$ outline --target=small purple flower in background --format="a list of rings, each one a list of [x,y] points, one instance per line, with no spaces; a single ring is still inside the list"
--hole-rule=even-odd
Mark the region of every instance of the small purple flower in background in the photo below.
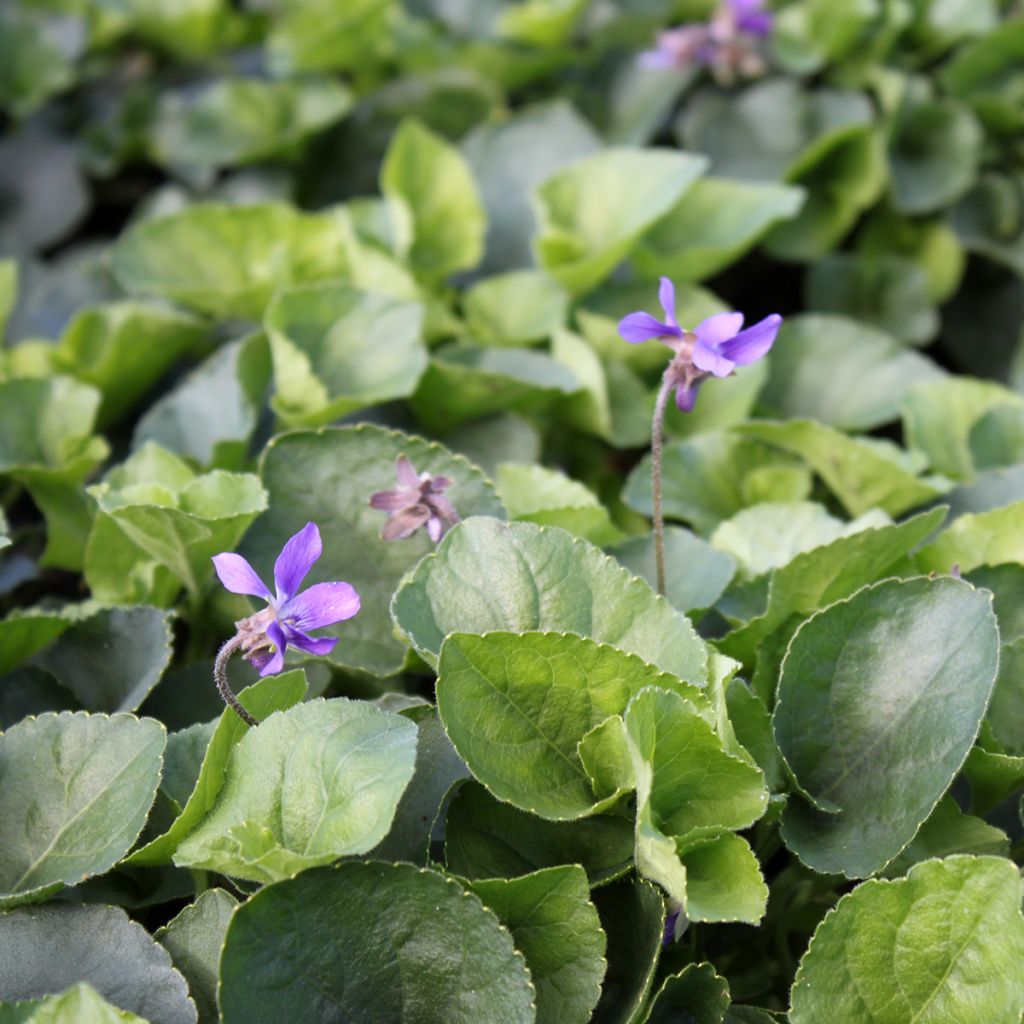
[[[772,32],[774,20],[772,13],[765,9],[765,0],[724,0],[712,15],[708,23],[682,26],[658,33],[656,49],[640,54],[640,63],[646,67],[686,67],[699,64],[707,67],[718,82],[730,85],[738,75],[753,77],[764,73],[765,65],[760,51],[764,41]]]
[[[428,535],[436,543],[442,536],[446,523],[457,524],[459,518],[449,499],[442,493],[454,482],[447,476],[432,476],[427,472],[418,474],[408,458],[402,454],[396,461],[397,487],[392,490],[377,492],[368,501],[374,509],[388,512],[388,517],[379,534],[384,541],[409,538],[420,526],[426,526]]]
[[[322,582],[298,592],[303,580],[322,553],[322,542],[317,525],[311,522],[286,542],[275,562],[274,575],[276,594],[272,594],[246,559],[236,553],[221,553],[212,558],[219,579],[228,591],[262,598],[269,603],[265,609],[236,623],[238,631],[227,657],[237,649],[265,676],[281,672],[285,651],[289,645],[308,654],[325,656],[338,643],[337,638],[315,638],[309,632],[353,617],[360,610],[360,597],[348,582]]]
[[[685,930],[688,923],[681,905],[673,901],[669,901],[663,930],[662,945],[664,947],[675,941]],[[683,926],[680,927],[680,920]]]
[[[666,345],[676,353],[667,371],[675,390],[676,405],[683,411],[692,411],[700,384],[709,375],[724,377],[730,375],[737,365],[747,365],[763,357],[772,347],[782,321],[778,314],[773,314],[742,331],[744,318],[742,313],[721,313],[705,319],[692,332],[681,328],[676,321],[674,285],[667,277],[661,277],[659,297],[666,319],[662,322],[643,312],[631,313],[619,322],[618,331],[626,342],[636,344],[654,338]]]

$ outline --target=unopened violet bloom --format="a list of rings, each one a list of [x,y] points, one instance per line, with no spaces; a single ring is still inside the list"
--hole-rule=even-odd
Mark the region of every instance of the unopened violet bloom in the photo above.
[[[681,328],[676,321],[674,285],[667,277],[661,277],[659,297],[666,319],[662,322],[644,312],[631,313],[621,320],[618,326],[619,334],[628,342],[634,344],[653,338],[668,346],[675,354],[666,373],[670,384],[674,387],[677,407],[686,412],[693,410],[700,384],[709,376],[724,377],[730,375],[736,366],[750,364],[762,358],[772,347],[782,321],[781,315],[773,314],[742,331],[744,318],[742,313],[720,313],[705,319],[692,331]]]
[[[219,579],[228,591],[263,598],[268,606],[261,611],[237,623],[237,648],[266,676],[280,672],[283,666],[285,651],[289,645],[308,654],[326,656],[338,642],[337,638],[309,636],[309,631],[334,624],[353,617],[360,610],[360,597],[348,582],[321,582],[300,592],[301,583],[324,551],[319,531],[315,523],[310,522],[286,542],[274,564],[275,594],[271,593],[245,558],[235,553],[221,553],[212,558]]]
[[[435,543],[439,541],[444,531],[445,522],[456,524],[459,518],[449,499],[443,493],[453,482],[448,476],[433,476],[427,472],[418,474],[408,458],[402,454],[396,461],[397,488],[391,490],[378,492],[370,496],[369,503],[375,509],[388,512],[388,517],[379,534],[383,540],[405,539],[410,536],[421,526],[425,526],[428,534]]]

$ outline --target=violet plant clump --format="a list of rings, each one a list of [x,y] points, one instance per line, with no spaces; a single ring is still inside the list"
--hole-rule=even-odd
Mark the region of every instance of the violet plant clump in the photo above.
[[[407,456],[401,455],[396,460],[397,487],[393,489],[374,493],[368,501],[375,510],[387,511],[387,519],[379,532],[382,540],[396,540],[408,538],[421,526],[425,527],[430,538],[436,543],[441,539],[447,524],[453,525],[460,520],[451,502],[444,493],[452,484],[452,478],[443,475],[433,476],[427,472],[417,473]]]
[[[664,525],[662,505],[662,455],[664,418],[669,394],[674,392],[676,405],[682,412],[690,412],[694,408],[700,386],[709,376],[724,377],[731,375],[737,366],[750,364],[764,357],[774,344],[783,317],[772,314],[743,331],[743,313],[730,312],[713,315],[690,330],[680,327],[676,318],[675,288],[669,277],[660,279],[659,298],[665,317],[663,322],[641,311],[629,314],[618,323],[619,335],[630,344],[638,344],[653,338],[666,345],[674,354],[665,371],[656,397],[651,437],[653,522],[657,588],[659,593],[665,594],[664,541]]]
[[[714,12],[707,23],[687,24],[658,33],[655,49],[640,54],[640,62],[644,67],[665,68],[706,67],[720,84],[729,85],[738,77],[755,77],[764,73],[765,63],[762,53],[764,41],[770,36],[774,23],[773,13],[765,9],[764,0],[726,0]]]
[[[349,583],[341,581],[320,582],[300,592],[301,584],[324,550],[317,524],[310,522],[285,543],[274,564],[275,593],[271,593],[247,560],[237,553],[225,552],[212,558],[220,583],[230,592],[262,598],[268,602],[266,608],[235,623],[237,634],[223,644],[216,657],[214,674],[220,696],[250,725],[258,724],[230,690],[226,675],[227,661],[239,650],[260,672],[261,677],[279,673],[283,667],[285,653],[289,645],[307,654],[318,656],[327,655],[339,641],[334,637],[312,637],[308,632],[352,618],[360,609],[360,596]]]

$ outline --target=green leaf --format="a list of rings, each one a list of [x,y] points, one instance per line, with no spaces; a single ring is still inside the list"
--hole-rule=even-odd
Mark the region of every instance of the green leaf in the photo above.
[[[573,373],[546,354],[538,352],[456,344],[443,346],[434,353],[411,402],[412,408],[419,421],[435,432],[444,433],[468,421],[500,411],[512,411],[528,414],[542,410],[563,397],[578,392],[580,385]]]
[[[29,1015],[23,1018],[27,1024],[147,1024],[140,1017],[127,1011],[120,1010],[105,1000],[88,983],[80,982],[61,994],[17,1004],[18,1007],[25,1007]]]
[[[397,1024],[443,1020],[452,1024],[530,1024],[535,1018],[534,989],[522,955],[515,950],[512,938],[493,913],[451,879],[410,865],[350,862],[335,867],[307,871],[295,878],[263,889],[236,912],[229,927],[221,964],[220,1004],[225,1024],[276,1022],[293,1015],[309,1024],[339,1020],[388,1021]],[[293,952],[282,959],[282,948]],[[412,988],[403,980],[416,979]]]
[[[138,924],[130,920],[122,908],[58,903],[0,914],[0,942],[6,954],[0,961],[0,1002],[14,1002],[62,992],[83,981],[116,1007],[158,1024],[197,1024],[196,1008],[190,998],[183,978],[172,966],[168,953]]]
[[[975,181],[982,154],[983,130],[969,108],[952,99],[933,99],[913,105],[898,117],[890,146],[889,158],[892,175],[892,197],[895,207],[902,212],[914,214],[928,213],[948,206],[962,196]]]
[[[599,151],[602,143],[596,132],[564,98],[516,110],[507,118],[485,122],[468,134],[461,146],[479,184],[488,224],[484,267],[489,271],[526,267],[532,264],[531,243],[538,229],[530,198],[533,188],[577,158]]]
[[[769,446],[724,432],[710,432],[666,445],[663,455],[663,507],[665,516],[690,522],[700,533],[710,534],[720,522],[746,507],[767,501],[801,501],[810,491],[810,471],[797,459]],[[648,454],[628,475],[622,497],[628,506],[649,516],[652,507],[650,458]]]
[[[100,395],[95,389],[66,377],[55,376],[45,380],[23,379],[0,382],[0,476],[8,475],[26,488],[45,517],[47,525],[47,546],[41,564],[73,570],[80,569],[90,516],[81,486],[85,478],[108,454],[107,442],[92,433],[100,402]]]
[[[919,384],[906,393],[903,402],[903,424],[908,446],[924,451],[934,469],[955,479],[968,480],[975,474],[970,442],[972,430],[986,414],[999,407],[1007,405],[1024,408],[1024,397],[994,382],[958,376]]]
[[[1024,30],[1019,19],[1010,18],[999,24],[993,15],[984,27],[993,28],[991,32],[960,47],[940,71],[941,83],[951,94],[970,103],[986,127],[998,133],[1012,134],[1020,129],[1021,113],[1017,100],[1020,84],[1020,63],[1024,50]]]
[[[9,319],[18,299],[18,281],[19,277],[18,264],[15,259],[1,259],[0,264],[0,340],[2,340],[6,331]]]
[[[270,496],[270,509],[261,520],[260,530],[251,533],[242,551],[265,579],[271,579],[270,570],[284,542],[311,520],[319,525],[325,552],[308,577],[308,582],[343,579],[353,584],[363,601],[359,615],[342,626],[344,639],[328,656],[331,662],[380,675],[395,674],[403,664],[407,646],[393,635],[387,604],[403,576],[433,547],[424,530],[403,541],[381,541],[378,533],[386,520],[384,514],[369,507],[370,494],[395,488],[395,458],[406,454],[418,471],[448,476],[455,482],[445,493],[461,516],[504,514],[492,486],[473,465],[436,444],[369,425],[285,434],[272,441],[263,455],[261,474]]]
[[[181,811],[187,804],[196,787],[209,746],[220,720],[213,719],[209,721],[196,723],[169,734],[160,786],[160,790],[170,801],[175,812],[180,815]]]
[[[593,815],[579,820],[554,822],[529,814],[495,798],[479,783],[470,781],[461,786],[449,805],[445,821],[445,862],[449,871],[468,879],[517,877],[542,869],[568,863],[578,864],[586,871],[591,885],[600,885],[623,874],[632,866],[633,828],[629,821],[616,815]]]
[[[649,684],[675,690],[702,708],[706,705],[700,691],[624,652],[575,635],[554,633],[489,633],[482,636],[455,633],[447,635],[438,663],[437,708],[450,738],[472,772],[496,797],[544,818],[560,820],[576,819],[603,808],[576,749],[584,736],[610,716],[622,714],[631,696]]]
[[[169,664],[172,655],[170,614],[151,607],[103,609],[79,621],[73,621],[54,643],[36,659],[36,663],[47,670],[89,711],[116,712],[134,712],[160,679]]]
[[[412,211],[414,231],[409,257],[412,267],[431,280],[442,280],[453,272],[474,268],[483,258],[486,217],[471,168],[459,151],[438,135],[414,120],[405,120],[394,133],[381,168],[380,189],[385,197],[404,200]]]
[[[175,966],[185,976],[191,995],[197,1006],[199,1024],[215,1024],[219,1019],[217,1004],[217,989],[220,956],[229,922],[238,902],[223,889],[214,888],[204,891],[195,902],[186,907],[167,924],[156,931],[154,937],[170,954]]]
[[[1024,757],[1008,755],[975,747],[971,751],[964,766],[964,774],[970,783],[971,793],[971,810],[978,814],[987,814],[1009,797],[1014,796],[1024,787]]]
[[[249,440],[256,428],[271,371],[268,343],[262,335],[251,335],[244,339],[222,346],[174,387],[155,401],[138,421],[133,438],[133,447],[138,448],[151,441],[204,467],[238,470],[244,465]]]
[[[992,734],[1007,752],[1016,755],[1024,755],[1024,638],[1002,646],[1000,654],[999,670],[987,717]]]
[[[18,609],[0,622],[0,675],[5,674],[51,643],[71,625],[71,618],[62,613],[31,609],[22,610]]]
[[[501,921],[510,931],[517,948],[524,956],[536,993],[536,1024],[587,1024],[598,1001],[606,967],[605,955],[606,939],[595,908],[590,901],[586,874],[580,866],[574,864],[544,869],[517,879],[492,879],[473,882],[468,887]]]
[[[338,218],[330,211],[309,215],[281,202],[247,206],[232,206],[212,204],[196,205],[164,217],[141,221],[119,237],[112,250],[113,270],[120,284],[131,294],[162,297],[220,318],[258,319],[277,288],[340,276],[348,267]]]
[[[665,918],[665,906],[663,898],[655,887],[644,881],[629,879],[601,888],[594,893],[594,900],[600,915],[602,926],[608,938],[608,968],[600,1002],[592,1019],[594,1024],[625,1024],[640,1019],[652,984],[661,948]]]
[[[708,165],[703,157],[666,150],[613,148],[577,161],[548,178],[535,189],[534,198],[541,228],[535,242],[538,264],[574,294],[589,292],[612,272],[646,230],[672,209]]]
[[[736,563],[732,556],[718,550],[685,528],[669,525],[664,532],[667,582],[666,596],[672,606],[680,611],[687,612],[712,607],[725,590],[736,571]],[[652,534],[628,539],[609,551],[627,569],[646,580],[653,588],[656,584],[655,558]]]
[[[597,549],[560,530],[481,517],[465,521],[446,535],[434,555],[422,560],[396,591],[391,607],[395,621],[423,656],[433,662],[449,633],[540,630],[574,633],[637,655],[657,668],[699,685],[704,681],[707,652],[687,619],[635,577]]]
[[[803,204],[806,194],[801,187],[709,177],[697,181],[674,208],[647,233],[631,257],[634,267],[642,274],[652,277],[667,275],[677,281],[701,281],[735,262],[754,246],[775,223],[793,217]]]
[[[435,709],[428,706],[411,708],[400,713],[418,726],[414,774],[397,807],[394,820],[388,834],[370,854],[371,858],[381,860],[399,860],[426,865],[428,860],[435,823],[449,793],[459,781],[471,776],[446,734]]]
[[[999,625],[1001,642],[1005,643],[1013,643],[1024,637],[1024,566],[1012,563],[989,567],[985,565],[964,575],[973,585],[993,591],[994,607]]]
[[[808,1024],[826,1019],[841,1024],[864,1021],[865,1017],[900,1024],[938,1024],[945,1021],[1015,1021],[1024,1010],[1024,980],[1014,966],[1024,952],[1024,918],[1021,914],[1021,880],[1014,865],[1004,858],[956,856],[915,866],[904,880],[865,882],[843,897],[818,928],[800,965],[791,995],[791,1024]]]
[[[222,0],[191,0],[187,5],[169,4],[161,0],[119,0],[116,10],[109,12],[117,17],[109,28],[141,37],[163,51],[186,61],[208,56],[227,43],[231,34],[229,6]]]
[[[312,135],[342,118],[354,104],[352,94],[343,84],[327,79],[280,81],[240,78],[222,78],[197,89],[168,90],[161,93],[152,128],[150,149],[155,162],[165,167],[211,172],[218,168],[248,164],[292,149]]]
[[[97,418],[101,428],[119,421],[138,404],[171,367],[206,343],[210,336],[209,326],[195,317],[153,304],[125,301],[84,308],[79,311],[65,329],[53,354],[54,367],[96,387],[104,395]]]
[[[915,559],[919,570],[948,573],[957,564],[962,572],[970,572],[980,566],[993,566],[1009,562],[1022,562],[1024,556],[1024,500],[986,513],[960,515],[931,543],[917,552]]]
[[[174,863],[266,883],[288,878],[306,868],[326,864],[344,855],[368,852],[388,834],[400,798],[413,775],[417,729],[406,719],[364,703],[339,698],[300,704],[269,717],[256,729],[251,729],[229,752],[224,783],[211,810],[176,848]]]
[[[194,787],[181,804],[176,792],[173,797],[182,809],[179,815],[165,832],[133,852],[124,862],[129,865],[150,866],[168,864],[179,845],[203,820],[214,807],[218,796],[225,783],[230,755],[234,747],[250,728],[231,708],[225,708],[216,724],[206,749]],[[289,708],[301,701],[306,692],[306,680],[303,672],[298,670],[263,679],[244,689],[237,695],[240,702],[258,721],[275,712]]]
[[[519,346],[543,340],[556,330],[565,326],[569,303],[568,293],[547,274],[532,270],[519,270],[482,279],[466,290],[462,299],[468,332],[474,341],[487,345]]]
[[[801,457],[814,469],[851,515],[860,516],[876,508],[895,516],[928,502],[942,494],[945,488],[941,480],[923,479],[915,472],[912,458],[895,446],[880,439],[851,437],[837,430],[811,420],[791,420],[787,422],[756,421],[733,428],[737,433],[778,447]]]
[[[769,409],[785,418],[809,418],[845,430],[869,430],[899,418],[902,399],[915,384],[944,377],[943,371],[927,357],[908,348],[883,332],[844,317],[826,314],[806,314],[786,319],[768,361],[769,378],[761,399]]]
[[[777,744],[801,790],[815,805],[793,797],[783,813],[782,834],[791,851],[817,871],[862,878],[881,869],[908,844],[957,774],[976,736],[995,681],[998,658],[998,631],[989,596],[956,579],[918,579],[884,581],[820,612],[797,630],[783,663],[773,722]]]
[[[398,300],[333,282],[280,291],[269,306],[264,322],[273,361],[276,392],[271,406],[290,425],[316,426],[331,421],[368,406],[411,395],[428,362],[423,340],[423,307],[417,303]]]
[[[765,702],[739,678],[734,678],[727,684],[726,695],[728,720],[734,731],[737,741],[752,757],[765,776],[765,781],[770,791],[774,793],[783,788],[784,772],[782,761],[775,743],[771,722],[771,717]]]
[[[667,977],[652,1001],[650,1011],[644,1024],[673,1024],[681,1020],[688,1020],[696,1024],[722,1024],[730,1002],[728,981],[718,975],[710,963],[690,964],[679,973]]]
[[[30,114],[50,97],[72,85],[76,76],[75,62],[85,48],[86,29],[82,19],[70,13],[62,18],[54,17],[44,10],[12,5],[0,12],[0,104],[19,119]]]
[[[120,713],[112,716],[64,713],[28,718],[0,735],[0,766],[5,783],[0,792],[0,813],[7,824],[7,839],[0,854],[0,907],[39,900],[67,885],[107,871],[124,856],[141,831],[156,793],[166,735],[161,723]]]
[[[213,572],[211,556],[234,548],[256,516],[267,508],[267,495],[256,476],[219,470],[197,476],[181,459],[150,441],[105,477],[103,482],[87,489],[103,513],[110,517],[127,537],[152,560],[164,566],[195,595]]]

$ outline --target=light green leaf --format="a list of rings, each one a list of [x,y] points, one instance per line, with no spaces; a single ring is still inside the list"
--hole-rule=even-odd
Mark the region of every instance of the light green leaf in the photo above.
[[[631,822],[616,815],[593,815],[579,820],[554,822],[529,814],[495,798],[479,783],[471,781],[462,785],[449,805],[445,821],[445,862],[449,871],[469,879],[516,877],[542,869],[568,863],[579,864],[584,868],[592,885],[603,884],[623,874],[632,866],[633,830]]]
[[[133,438],[133,447],[138,448],[151,441],[204,467],[238,470],[244,464],[249,440],[256,427],[271,374],[268,344],[263,335],[251,335],[244,339],[222,346],[173,388],[155,401],[138,421]]]
[[[87,32],[83,19],[70,11],[61,18],[33,5],[11,5],[0,12],[0,105],[19,119],[30,114],[50,97],[72,85],[76,76],[76,60],[85,48]]]
[[[718,550],[685,528],[669,525],[665,530],[666,596],[672,606],[681,611],[688,612],[712,607],[725,590],[736,571],[736,562],[731,556]],[[655,558],[652,534],[628,539],[609,551],[627,569],[646,580],[653,588],[656,584]]]
[[[1024,756],[1014,756],[983,749],[976,746],[971,751],[964,766],[964,774],[970,783],[971,793],[971,810],[977,814],[987,814],[1009,797],[1014,796],[1024,787]]]
[[[166,567],[194,595],[213,573],[211,556],[234,548],[255,517],[267,508],[267,495],[255,475],[217,470],[198,476],[181,459],[150,441],[107,475],[103,482],[87,489],[101,511],[114,520],[123,533],[152,560]]]
[[[467,329],[473,340],[482,344],[517,346],[541,341],[566,324],[570,296],[561,286],[545,273],[531,270],[519,270],[482,279],[468,289],[462,297]]]
[[[220,956],[229,922],[238,902],[223,889],[214,888],[204,891],[195,902],[186,907],[167,924],[156,931],[153,937],[168,951],[175,966],[185,976],[191,995],[197,1006],[199,1024],[217,1024],[219,1017],[217,1006],[217,991]]]
[[[536,630],[574,633],[634,654],[665,672],[702,685],[705,673],[707,652],[686,618],[646,585],[597,549],[560,530],[481,517],[465,521],[446,535],[436,553],[420,562],[400,585],[391,605],[394,620],[422,655],[431,661],[437,657],[444,639],[449,633]]]
[[[559,171],[539,185],[533,195],[541,228],[535,242],[539,265],[575,294],[586,293],[606,278],[631,249],[641,234],[674,206],[708,165],[703,157],[666,150],[614,148],[580,160]]]
[[[578,391],[580,385],[573,373],[546,354],[539,352],[453,344],[442,347],[434,353],[410,404],[419,421],[435,432],[444,433],[468,421],[500,411],[514,411],[527,415],[544,409],[559,399]]]
[[[652,277],[667,275],[677,281],[699,281],[711,276],[733,263],[751,249],[775,223],[795,215],[805,200],[805,190],[793,186],[708,177],[697,181],[676,206],[646,234],[631,257],[634,266],[640,273]]]
[[[682,694],[690,706],[706,707],[701,691],[625,652],[570,633],[526,633],[448,634],[440,651],[437,691],[438,711],[451,740],[473,773],[495,796],[531,813],[553,820],[577,819],[604,808],[576,749],[584,736],[610,716],[621,714],[632,696],[646,686],[658,686]]]
[[[422,341],[423,307],[418,303],[397,300],[334,282],[280,291],[269,306],[264,323],[270,342],[276,392],[271,406],[290,425],[314,426],[329,422],[362,408],[411,395],[427,364],[427,354]]]
[[[768,361],[769,379],[761,398],[767,407],[784,418],[809,418],[845,430],[868,430],[899,418],[902,399],[916,383],[944,378],[944,372],[927,357],[908,348],[883,332],[844,317],[826,314],[805,314],[785,320]]]
[[[161,93],[154,120],[150,147],[155,162],[165,167],[213,172],[216,168],[243,165],[291,150],[310,136],[342,118],[353,105],[352,93],[342,84],[326,79],[279,81],[239,78],[220,78],[198,89],[168,90]]]
[[[158,722],[122,714],[112,716],[64,713],[27,718],[0,736],[0,766],[5,783],[0,792],[0,814],[6,823],[6,840],[0,852],[0,906],[9,907],[39,899],[90,876],[104,873],[123,857],[141,831],[156,792],[167,731]]]
[[[530,1024],[535,1020],[534,989],[525,962],[496,916],[453,880],[412,865],[350,862],[331,868],[315,869],[260,891],[233,915],[221,961],[220,1002],[224,1024],[261,1024],[295,1015],[306,1024],[343,1020],[384,1021],[405,1024],[442,1019],[450,1024]],[[288,948],[304,967],[298,971],[290,958],[281,958],[282,948]],[[347,966],[343,974],[337,970],[339,961]],[[415,977],[414,988],[404,981]]]
[[[940,507],[914,517],[902,523],[863,530],[802,554],[771,574],[765,611],[718,642],[718,646],[730,656],[750,660],[759,642],[784,631],[784,625],[795,616],[803,618],[824,607],[851,595],[860,588],[876,580],[926,538],[941,524],[946,511]],[[791,620],[789,630],[796,627]]]
[[[815,806],[794,796],[783,813],[782,835],[801,860],[818,871],[862,878],[884,868],[910,841],[955,777],[976,736],[995,681],[998,658],[998,631],[989,596],[956,579],[919,579],[882,581],[820,612],[797,630],[783,663],[773,722],[777,744],[801,790]]]
[[[361,596],[360,614],[340,627],[344,638],[328,656],[333,663],[381,675],[395,674],[403,664],[407,645],[394,636],[387,605],[404,574],[433,547],[424,530],[402,541],[383,541],[378,535],[387,517],[368,505],[371,494],[395,488],[395,458],[406,454],[418,471],[448,476],[455,482],[445,493],[461,517],[505,514],[492,486],[474,466],[435,443],[368,425],[284,434],[270,443],[263,456],[261,474],[271,498],[270,509],[244,544],[243,552],[266,580],[283,543],[309,521],[318,523],[325,551],[306,581],[339,580],[349,581]]]
[[[75,570],[81,568],[83,551],[89,527],[90,513],[81,486],[85,478],[108,454],[107,442],[92,433],[100,403],[100,394],[93,388],[61,375],[46,379],[0,381],[0,476],[7,475],[26,487],[47,522],[47,547],[41,561],[45,565]]]
[[[403,199],[412,211],[414,231],[409,260],[415,269],[431,280],[442,280],[455,271],[474,268],[483,258],[486,216],[471,169],[459,151],[438,135],[414,120],[406,120],[395,130],[381,168],[380,189],[385,197]]]
[[[711,534],[719,523],[746,507],[768,501],[800,501],[808,496],[811,484],[809,469],[799,460],[770,446],[725,432],[710,432],[666,445],[663,455],[663,506],[665,516],[690,522],[700,533]],[[650,515],[652,506],[650,456],[645,456],[627,477],[623,498],[627,505],[643,514]]]
[[[177,865],[220,872],[265,883],[289,877],[309,867],[326,864],[344,855],[368,852],[389,833],[399,799],[413,775],[417,729],[409,720],[364,703],[338,698],[300,704],[269,717],[256,729],[251,729],[229,753],[224,783],[210,812],[180,844],[172,857]]]
[[[1024,408],[1024,397],[994,382],[958,376],[918,384],[903,397],[903,425],[908,446],[925,452],[935,470],[958,480],[971,480],[975,468],[970,445],[971,431],[986,414],[1001,406],[1007,405]]]
[[[138,404],[169,369],[210,339],[210,327],[195,317],[153,304],[126,301],[84,308],[67,325],[53,354],[55,368],[96,387],[104,395],[97,418],[101,428],[120,420]]]
[[[31,609],[17,609],[0,622],[0,675],[5,674],[51,643],[71,625],[71,618],[59,612]]]
[[[18,298],[18,281],[19,277],[18,264],[15,259],[0,259],[0,341],[2,341],[7,328],[8,322]]]
[[[844,896],[819,926],[801,963],[791,994],[791,1024],[813,1024],[825,1019],[841,1024],[859,1024],[867,1017],[897,1024],[940,1024],[947,1021],[1016,1021],[1024,1010],[1024,979],[1014,967],[1024,953],[1024,918],[1021,914],[1021,880],[1014,865],[1004,858],[956,856],[917,864],[903,880],[866,882]]]
[[[921,570],[943,573],[950,572],[954,565],[958,565],[961,572],[969,572],[981,566],[994,566],[1003,563],[1024,561],[1024,500],[985,513],[960,515],[931,543],[916,553],[916,563]]]
[[[181,807],[181,812],[166,831],[132,853],[124,862],[132,866],[152,866],[168,864],[178,846],[202,821],[215,805],[218,796],[225,783],[230,752],[250,728],[231,708],[225,708],[217,722],[205,752],[194,787],[181,803],[176,792],[172,797]],[[303,671],[297,670],[259,680],[236,695],[240,702],[259,721],[276,711],[287,709],[301,701],[306,692],[306,681]]]
[[[167,216],[138,222],[118,239],[112,250],[113,271],[121,285],[131,294],[162,297],[220,318],[259,319],[276,288],[341,276],[349,266],[343,245],[341,220],[331,211],[309,215],[283,203],[232,206],[213,204],[199,204]]]
[[[49,996],[41,1000],[29,1001],[33,1008],[24,1019],[27,1024],[147,1024],[135,1014],[117,1008],[105,1000],[88,983],[80,982],[59,995]],[[24,1002],[17,1006],[26,1006]]]
[[[860,516],[876,508],[895,516],[935,499],[945,491],[945,484],[940,480],[919,477],[910,457],[899,448],[880,439],[851,437],[837,430],[811,420],[791,420],[787,422],[756,421],[733,428],[738,433],[778,447],[806,460],[824,481],[851,515]]]
[[[890,146],[889,157],[892,175],[892,197],[895,207],[902,212],[920,214],[934,211],[948,206],[962,196],[974,182],[981,158],[984,139],[981,126],[967,107],[952,99],[934,99],[915,104],[898,116]]]
[[[496,915],[512,934],[516,947],[524,956],[536,993],[536,1024],[587,1024],[598,1001],[606,967],[605,955],[606,939],[595,908],[590,901],[586,874],[579,865],[572,864],[544,869],[517,879],[492,879],[473,882],[467,887]]]
[[[103,8],[112,20],[108,28],[140,37],[162,51],[186,61],[207,57],[226,44],[231,37],[231,14],[226,0],[189,0],[186,4],[164,0],[118,0],[116,8]]]
[[[0,961],[0,1002],[7,1003],[61,993],[83,981],[114,1006],[156,1024],[196,1024],[197,1015],[182,976],[173,968],[168,953],[119,907],[54,903],[0,914],[0,943],[6,954]]]
[[[940,71],[940,78],[945,88],[953,95],[970,103],[986,127],[1000,134],[1012,134],[1020,129],[1021,119],[1019,103],[1020,61],[1024,51],[1024,28],[1018,18],[1008,18],[1000,24],[990,6],[971,4],[969,10],[976,11],[987,7],[988,20],[982,27],[993,31],[960,47]]]
[[[672,1024],[688,1018],[695,1024],[722,1024],[730,999],[728,982],[718,975],[710,963],[688,964],[680,973],[668,976],[652,1001],[650,1011],[644,1024]]]

